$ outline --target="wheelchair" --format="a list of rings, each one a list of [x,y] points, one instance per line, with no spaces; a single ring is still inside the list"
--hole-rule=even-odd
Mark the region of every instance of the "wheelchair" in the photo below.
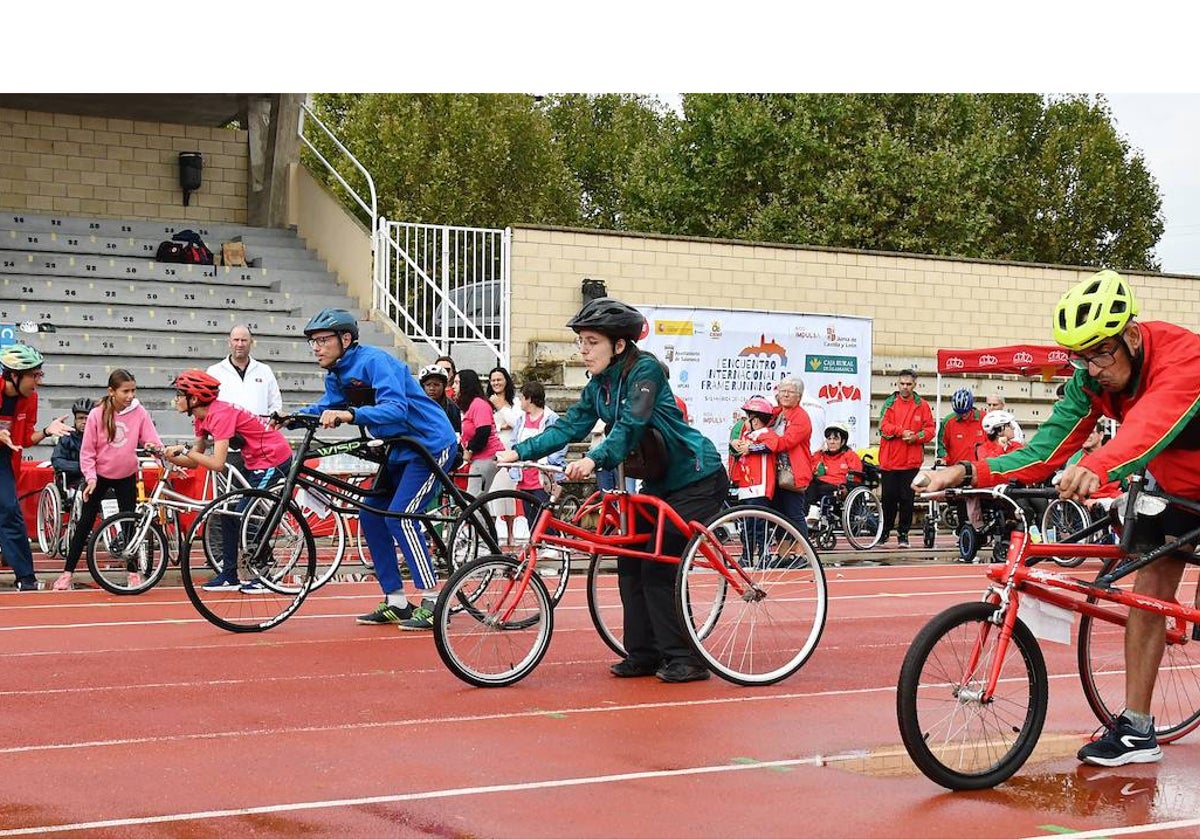
[[[810,536],[817,550],[828,551],[835,549],[839,532],[856,550],[866,550],[874,547],[882,537],[883,523],[882,504],[872,489],[867,472],[849,472],[849,480],[831,493],[821,497],[815,522],[810,523]]]
[[[80,515],[83,503],[82,492],[82,478],[73,484],[69,483],[64,473],[56,470],[53,479],[44,486],[39,496],[37,508],[37,538],[40,551],[48,557],[65,555]]]
[[[1007,556],[1009,539],[1012,532],[1017,526],[1016,519],[1007,505],[984,500],[981,504],[982,526],[977,529],[968,522],[962,522],[957,529],[957,538],[960,561],[968,563],[975,562],[982,547],[991,546],[991,562],[1004,562]],[[1027,521],[1032,525],[1038,523],[1038,518],[1027,511]]]
[[[1092,500],[1087,505],[1074,500],[1054,499],[1048,505],[1041,524],[1043,536],[1048,543],[1064,539],[1094,524],[1110,519],[1108,507],[1112,499]],[[1078,542],[1096,544],[1112,544],[1117,542],[1119,538],[1115,531],[1110,527],[1082,539]],[[1080,557],[1061,557],[1052,558],[1058,565],[1069,568],[1080,565],[1086,558]]]

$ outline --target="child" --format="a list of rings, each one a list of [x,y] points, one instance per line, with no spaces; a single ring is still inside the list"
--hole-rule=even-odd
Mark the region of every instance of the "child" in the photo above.
[[[521,386],[523,412],[517,416],[513,428],[512,441],[514,445],[534,437],[557,422],[558,416],[554,410],[545,406],[545,388],[540,382],[528,381]],[[552,500],[546,485],[554,486],[561,480],[561,476],[553,476],[533,468],[521,470],[512,467],[508,472],[515,483],[516,489],[531,494],[544,505]],[[548,463],[560,467],[565,467],[567,446],[565,446],[543,459]],[[539,510],[526,505],[524,515],[531,532]],[[544,559],[559,559],[559,551],[555,549],[543,549],[542,555]]]
[[[814,480],[809,487],[809,505],[822,505],[825,498],[830,498],[836,493],[843,490],[849,480],[851,472],[862,473],[863,464],[856,452],[848,447],[849,431],[846,426],[839,423],[831,423],[824,430],[825,445],[814,455]]]
[[[190,448],[182,445],[168,447],[163,454],[174,465],[190,468],[202,467],[214,472],[224,471],[232,439],[240,437],[245,479],[251,488],[264,489],[277,479],[285,476],[291,467],[292,448],[281,431],[267,427],[259,417],[238,406],[218,400],[220,380],[204,371],[192,369],[182,372],[174,381],[176,395],[173,403],[176,410],[193,417],[196,439]],[[239,582],[236,560],[238,518],[230,516],[222,516],[222,571],[201,586],[207,590],[240,590],[245,593],[263,591],[264,587],[258,580]],[[213,453],[206,454],[208,436],[213,439]]]
[[[731,460],[731,477],[740,503],[765,507],[769,505],[775,489],[775,454],[768,446],[778,441],[778,434],[770,428],[774,415],[774,407],[764,398],[754,397],[741,407],[747,417],[738,438],[729,445],[735,453]]]
[[[138,464],[137,448],[147,443],[161,449],[161,442],[149,414],[136,398],[136,380],[130,371],[118,368],[110,373],[107,393],[99,405],[90,412],[86,421],[80,454],[80,467],[84,478],[83,505],[80,519],[68,549],[64,571],[53,585],[55,590],[70,590],[73,586],[73,574],[101,507],[101,501],[111,489],[115,493],[120,511],[134,511],[137,499],[136,479]],[[140,574],[132,570],[129,574],[129,587],[141,586]]]
[[[92,398],[81,398],[72,405],[72,411],[74,418],[74,428],[70,433],[59,438],[51,455],[51,464],[55,471],[56,478],[61,476],[65,488],[76,486],[83,477],[80,465],[80,455],[87,418],[96,403]]]

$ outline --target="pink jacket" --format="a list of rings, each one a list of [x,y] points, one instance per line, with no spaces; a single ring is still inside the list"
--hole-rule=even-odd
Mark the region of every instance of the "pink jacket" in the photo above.
[[[126,478],[136,472],[138,464],[136,448],[147,441],[161,447],[161,442],[149,414],[136,398],[129,407],[115,417],[116,432],[113,440],[109,442],[103,419],[105,404],[101,403],[89,413],[84,432],[80,455],[80,468],[87,482],[94,481],[98,476],[108,479]]]

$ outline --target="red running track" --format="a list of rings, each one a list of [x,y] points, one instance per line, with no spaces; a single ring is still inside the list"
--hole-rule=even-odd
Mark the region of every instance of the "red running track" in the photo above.
[[[163,587],[137,598],[117,598],[96,590],[0,594],[0,697],[5,723],[0,740],[0,837],[987,837],[1078,836],[1200,837],[1200,734],[1168,747],[1162,764],[1110,770],[1078,767],[1072,752],[1096,726],[1079,690],[1072,648],[1044,645],[1051,674],[1051,707],[1042,741],[1053,748],[995,791],[951,794],[913,769],[899,744],[894,711],[896,677],[909,641],[926,620],[948,604],[980,598],[983,569],[959,564],[829,568],[830,619],[818,650],[798,674],[774,687],[742,688],[719,680],[670,686],[653,679],[617,680],[606,673],[611,656],[589,623],[580,578],[559,609],[551,650],[536,672],[515,687],[488,690],[468,687],[443,668],[429,635],[355,625],[352,617],[374,606],[375,583],[335,583],[314,594],[295,617],[266,634],[229,635],[200,620],[180,588]]]

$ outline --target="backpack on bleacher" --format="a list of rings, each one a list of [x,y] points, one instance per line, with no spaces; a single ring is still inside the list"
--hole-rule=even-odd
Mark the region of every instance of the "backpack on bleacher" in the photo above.
[[[185,261],[183,257],[183,246],[181,243],[172,241],[162,241],[158,247],[155,259],[157,262],[170,263],[181,263]]]
[[[189,229],[177,233],[171,238],[174,242],[181,243],[182,257],[179,262],[206,265],[214,265],[213,253],[205,244],[199,235]]]

